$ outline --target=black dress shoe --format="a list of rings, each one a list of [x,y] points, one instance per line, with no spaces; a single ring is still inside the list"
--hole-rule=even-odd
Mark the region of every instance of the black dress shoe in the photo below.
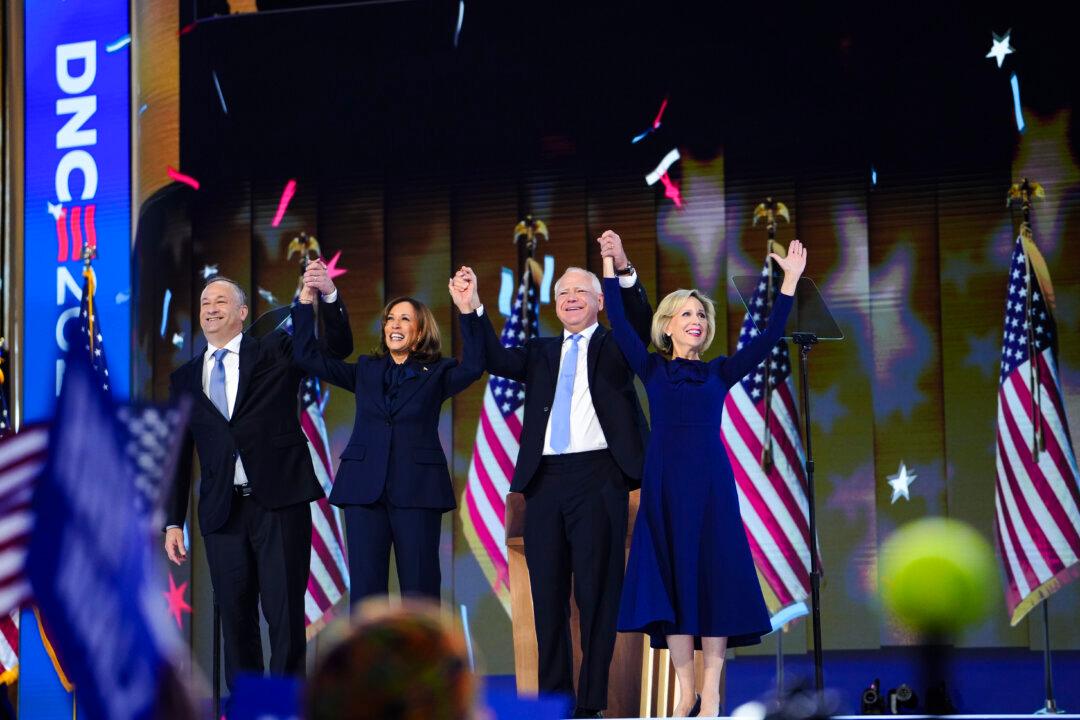
[[[576,707],[572,718],[603,718],[602,711],[588,708]]]
[[[688,717],[697,717],[700,711],[701,705],[701,695],[697,693],[694,704],[689,712]]]

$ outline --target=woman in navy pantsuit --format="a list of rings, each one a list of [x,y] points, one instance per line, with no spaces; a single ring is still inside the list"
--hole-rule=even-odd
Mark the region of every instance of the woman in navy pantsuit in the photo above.
[[[442,357],[439,331],[433,315],[423,303],[405,296],[389,302],[383,312],[383,330],[377,351],[352,363],[332,359],[321,352],[315,343],[311,288],[305,288],[294,316],[293,360],[308,372],[356,394],[356,411],[352,436],[343,452],[329,502],[344,509],[349,558],[352,602],[388,592],[390,549],[394,548],[401,593],[440,598],[439,544],[442,514],[456,506],[452,482],[437,430],[442,402],[467,387],[482,375],[482,343],[471,335],[473,323],[461,323],[464,345],[463,362]]]
[[[727,390],[764,360],[782,335],[797,282],[806,264],[805,251],[798,240],[792,242],[786,257],[772,256],[786,274],[765,329],[733,355],[704,362],[699,358],[716,333],[713,302],[695,290],[676,290],[663,299],[653,317],[652,340],[660,353],[650,354],[626,318],[610,259],[605,257],[605,297],[615,339],[634,372],[641,378],[649,398],[652,432],[646,454],[638,519],[635,525],[622,593],[618,630],[649,633],[654,647],[668,647],[680,686],[680,702],[673,715],[688,716],[695,697],[693,652],[696,638],[700,638],[705,660],[699,715],[716,716],[719,709],[719,684],[726,647],[756,644],[771,627],[740,514],[736,483],[719,433]]]

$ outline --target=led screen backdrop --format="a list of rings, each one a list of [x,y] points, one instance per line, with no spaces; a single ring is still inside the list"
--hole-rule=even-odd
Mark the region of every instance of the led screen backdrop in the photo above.
[[[869,12],[859,3],[779,15],[763,33],[741,33],[760,19],[745,9],[718,15],[663,10],[646,17],[597,9],[468,9],[458,29],[456,7],[410,3],[202,19],[182,37],[182,170],[200,183],[160,193],[140,233],[136,391],[163,395],[168,373],[200,348],[195,304],[204,274],[215,269],[246,284],[256,314],[290,302],[299,268],[286,249],[298,232],[312,233],[345,273],[337,279],[362,353],[377,343],[381,304],[396,294],[413,294],[431,305],[453,352],[461,351],[445,280],[461,263],[475,267],[486,306],[497,309],[504,270],[517,267],[511,230],[527,212],[544,220],[550,232],[537,259],[600,269],[594,238],[610,227],[619,232],[652,300],[678,287],[697,286],[721,303],[714,353],[733,349],[743,313],[728,278],[761,271],[766,233],[752,224],[753,209],[768,196],[783,201],[792,212],[778,239],[800,238],[810,250],[809,269],[846,334],[844,342],[821,345],[810,355],[821,550],[825,569],[823,622],[826,649],[865,649],[913,642],[878,612],[879,544],[900,523],[929,514],[962,518],[993,538],[996,402],[1009,264],[1019,222],[1004,203],[1009,184],[1024,175],[1042,182],[1048,196],[1035,208],[1035,236],[1053,275],[1060,340],[1060,377],[1074,434],[1080,420],[1080,270],[1068,251],[1080,218],[1075,87],[1058,81],[1068,65],[1064,29],[1004,16],[969,17],[957,10]],[[496,589],[499,569],[474,556],[463,517],[446,514],[443,540],[444,600],[468,606],[473,634],[489,672],[512,672],[509,619]],[[445,407],[442,428],[459,495],[465,488],[485,386],[480,381]],[[998,591],[992,616],[962,639],[966,645],[1035,647],[1042,627],[1010,624]],[[1080,648],[1075,618],[1080,596],[1074,584],[1050,601],[1056,644]],[[335,388],[326,411],[332,447],[340,452],[351,429],[353,398]],[[1017,50],[1000,70],[987,55],[992,36],[1012,25]],[[908,496],[893,501],[889,480],[903,465],[914,477]],[[1010,76],[1018,74],[1025,131],[1018,132]],[[673,149],[680,155],[652,186],[645,179]],[[805,623],[798,623],[784,648],[805,651]],[[557,332],[553,307],[542,305],[541,332]],[[278,224],[274,222],[290,179],[296,187]],[[773,639],[752,652],[773,652]]]

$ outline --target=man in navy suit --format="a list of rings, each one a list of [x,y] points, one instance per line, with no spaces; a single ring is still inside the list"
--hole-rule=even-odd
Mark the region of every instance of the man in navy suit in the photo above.
[[[568,268],[555,287],[556,313],[564,329],[560,337],[530,339],[523,347],[504,348],[474,291],[472,305],[478,312],[461,317],[463,322],[482,322],[486,368],[491,374],[523,381],[526,388],[525,415],[511,491],[523,493],[526,499],[525,550],[530,577],[538,644],[540,691],[574,695],[571,636],[568,621],[571,578],[580,615],[580,633],[583,658],[577,688],[575,717],[597,717],[607,705],[608,671],[613,652],[623,573],[629,491],[640,486],[648,429],[633,382],[633,374],[607,329],[596,321],[604,300],[597,276],[580,268]],[[607,230],[599,239],[602,254],[614,257],[628,317],[643,340],[648,344],[652,308],[616,233]],[[468,273],[461,279],[475,287],[475,277]]]
[[[200,458],[201,480],[198,513],[215,597],[221,612],[226,678],[230,685],[238,672],[264,672],[258,610],[260,603],[268,624],[271,649],[270,671],[276,675],[303,672],[306,646],[304,601],[309,570],[312,526],[309,503],[323,496],[298,419],[297,394],[303,372],[292,363],[291,340],[284,331],[275,331],[260,339],[241,332],[248,313],[244,290],[232,280],[218,276],[209,280],[201,294],[200,323],[208,343],[206,349],[170,375],[170,393],[174,398],[187,393],[195,401],[167,513],[165,548],[170,560],[178,565],[188,557],[182,529],[187,514],[193,444]],[[313,262],[304,274],[321,289],[326,346],[341,358],[352,352],[352,338],[347,316],[322,262]]]

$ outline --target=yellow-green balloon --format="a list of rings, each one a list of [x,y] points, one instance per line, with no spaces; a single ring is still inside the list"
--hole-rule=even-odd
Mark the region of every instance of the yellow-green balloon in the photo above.
[[[962,522],[943,518],[928,518],[906,524],[891,535],[881,547],[881,564],[882,598],[885,605],[901,622],[915,630],[928,634],[945,635],[956,633],[966,627],[983,619],[998,589],[998,578],[994,554],[987,540],[970,526]]]

